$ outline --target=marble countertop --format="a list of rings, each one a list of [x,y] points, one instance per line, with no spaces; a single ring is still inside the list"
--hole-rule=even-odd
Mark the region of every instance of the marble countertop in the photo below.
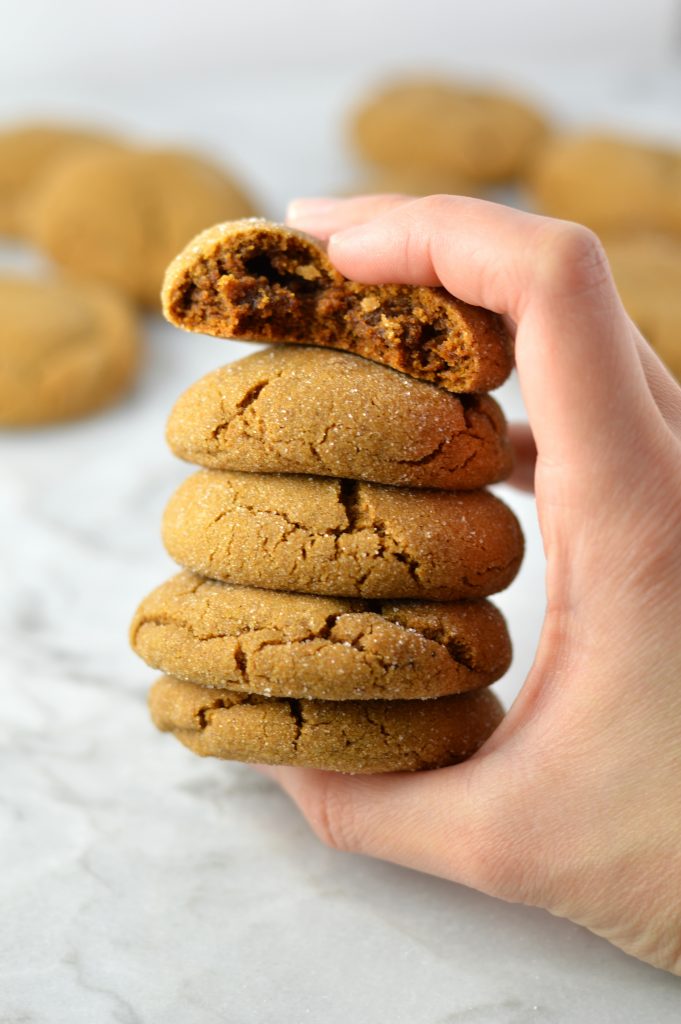
[[[326,1024],[383,1020],[398,1024],[610,1024],[671,1024],[681,1017],[681,982],[626,956],[577,926],[532,909],[508,905],[434,878],[324,848],[276,788],[245,766],[198,759],[152,728],[144,705],[152,674],[127,648],[126,627],[139,599],[174,570],[159,541],[159,520],[165,500],[187,471],[163,446],[164,421],[175,397],[204,371],[247,352],[247,346],[185,336],[152,317],[147,320],[147,359],[140,383],[128,401],[99,416],[59,428],[3,434],[0,441],[0,1024],[185,1024],[322,1021]],[[500,488],[523,522],[529,550],[519,578],[497,601],[507,614],[516,651],[514,665],[497,690],[508,703],[531,663],[543,611],[543,560],[532,498]],[[512,379],[498,395],[511,419],[523,413],[516,381]],[[308,189],[288,178],[273,199]],[[31,262],[27,254],[5,251],[0,263]]]

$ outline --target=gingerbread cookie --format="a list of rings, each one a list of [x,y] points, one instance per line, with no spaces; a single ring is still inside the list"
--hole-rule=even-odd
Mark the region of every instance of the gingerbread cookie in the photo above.
[[[394,485],[451,489],[476,489],[504,478],[511,470],[511,454],[503,414],[493,398],[485,395],[456,395],[355,356],[323,349],[284,346],[261,351],[210,373],[187,390],[176,403],[168,422],[167,439],[174,453],[185,460],[213,469],[323,475],[359,479]]]
[[[264,697],[223,689],[215,690],[163,676],[151,689],[149,702],[152,719],[159,730],[172,732],[182,743],[197,754],[254,763],[283,764],[354,773],[372,773],[431,769],[460,762],[477,751],[504,717],[498,699],[488,690],[424,701],[395,701],[377,700],[337,702]]]
[[[668,236],[639,234],[604,239],[605,247],[622,300],[630,315],[648,341],[674,374],[681,382],[681,241]]]
[[[312,344],[350,351],[455,392],[488,391],[501,385],[512,369],[512,341],[499,315],[467,304],[449,295],[444,289],[401,285],[364,285],[346,280],[335,270],[318,241],[286,227],[261,220],[247,220],[217,225],[194,238],[167,269],[162,295],[164,313],[169,321],[185,329],[220,337],[256,341]]]
[[[535,202],[542,211],[553,216],[578,221],[601,233],[631,230],[658,230],[664,232],[681,232],[681,153],[636,143],[626,139],[590,134],[557,138],[544,149],[533,172],[532,189]]]
[[[99,409],[120,396],[132,382],[138,363],[140,347],[139,329],[132,311],[124,299],[103,286],[62,281],[5,277],[0,279],[0,426],[31,426],[75,418]]]
[[[499,499],[484,491],[458,492],[407,489],[329,478],[203,470],[187,478],[171,498],[163,520],[163,539],[168,552],[180,564],[209,577],[252,586],[308,593],[371,597],[415,597],[430,600],[451,600],[486,596],[508,587],[518,570],[523,552],[523,539],[516,517]]]
[[[59,263],[77,274],[114,284],[133,299],[157,308],[164,269],[172,257],[206,222],[253,213],[251,201],[225,172],[187,153],[167,151],[132,151],[86,154],[59,163],[34,196],[28,220],[29,233],[33,241]]]
[[[43,124],[31,124],[11,128],[0,133],[0,235],[23,235],[26,205],[30,202],[32,192],[42,179],[59,160],[75,153],[94,150],[114,150],[120,148],[120,144],[98,133],[72,127]]]
[[[459,176],[469,181],[489,183],[504,181],[524,174],[547,130],[544,118],[528,104],[503,93],[470,89],[444,80],[426,80],[409,78],[390,85],[363,103],[352,118],[351,135],[354,146],[365,159],[379,166],[413,172],[416,168],[433,173],[437,171]]]
[[[510,665],[511,649],[506,625],[500,612],[486,600],[438,603],[329,598],[237,586],[205,579],[186,570],[158,587],[141,602],[131,625],[131,645],[151,667],[198,684],[272,696],[285,696],[335,700],[390,698],[430,698],[483,687],[500,678]]]

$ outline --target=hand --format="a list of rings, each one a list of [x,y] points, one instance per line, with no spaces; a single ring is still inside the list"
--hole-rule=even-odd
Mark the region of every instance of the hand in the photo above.
[[[329,257],[346,277],[373,283],[441,284],[463,300],[501,312],[516,332],[516,363],[532,432],[519,435],[519,476],[530,477],[536,442],[535,491],[547,563],[547,611],[534,664],[506,719],[477,755],[464,764],[432,772],[366,777],[290,768],[267,769],[295,801],[317,834],[333,847],[372,855],[469,885],[496,897],[538,906],[583,925],[635,956],[681,975],[681,391],[640,336],[622,308],[599,240],[584,228],[471,199],[442,196],[413,200],[391,196],[327,202],[300,200],[292,206],[288,223],[329,240]]]

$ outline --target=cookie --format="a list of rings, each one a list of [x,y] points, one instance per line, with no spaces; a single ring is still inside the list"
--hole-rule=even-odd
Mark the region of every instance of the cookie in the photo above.
[[[336,700],[388,698],[429,698],[484,687],[500,678],[509,667],[512,649],[503,615],[486,600],[439,603],[332,598],[242,587],[208,580],[185,570],[157,588],[141,602],[132,622],[130,636],[133,649],[153,668],[198,684],[258,694]]]
[[[216,220],[253,213],[252,202],[225,172],[189,154],[169,151],[132,151],[85,154],[60,163],[45,180],[33,199],[27,224],[32,240],[56,261],[79,275],[108,282],[145,305],[157,308],[164,269],[171,258],[203,226]]]
[[[414,197],[444,194],[448,195],[479,196],[483,190],[478,183],[474,183],[460,175],[449,171],[407,165],[403,167],[378,170],[358,181],[354,187],[343,192],[344,196],[391,194],[405,195]]]
[[[636,143],[626,139],[590,134],[557,138],[546,146],[537,162],[532,178],[532,192],[535,203],[541,211],[551,215],[580,222],[600,233],[634,230],[658,230],[664,232],[681,232],[681,153]]]
[[[119,148],[119,144],[98,133],[71,127],[44,124],[31,124],[11,128],[0,133],[0,234],[14,236],[23,234],[25,207],[30,200],[32,191],[54,164],[64,157],[76,152],[95,149],[106,150]]]
[[[163,519],[163,539],[168,552],[180,564],[209,577],[245,585],[315,594],[448,600],[486,596],[508,587],[519,567],[523,551],[522,533],[514,515],[499,499],[484,491],[456,492],[394,488],[370,483],[315,477],[202,470],[186,479],[171,498]]]
[[[167,270],[162,294],[164,315],[175,325],[191,331],[240,340],[313,344],[346,350],[456,392],[489,391],[503,383],[512,368],[512,342],[500,316],[451,297],[444,289],[403,285],[366,285],[346,280],[334,269],[319,241],[283,226],[256,219],[216,225],[194,238]]]
[[[172,732],[184,745],[199,755],[264,764],[284,764],[352,773],[372,773],[431,769],[460,762],[477,751],[504,717],[498,699],[488,690],[424,701],[394,701],[378,700],[342,702],[272,698],[238,693],[228,689],[210,689],[163,676],[152,688],[149,699],[151,718],[159,730]]]
[[[408,78],[393,83],[364,101],[351,120],[351,140],[354,147],[366,160],[386,168],[447,172],[472,182],[494,183],[520,176],[525,172],[547,131],[545,119],[528,104],[504,93],[471,89],[443,80]]]
[[[626,237],[605,238],[604,243],[619,292],[630,315],[648,341],[674,374],[681,382],[681,241],[668,236],[639,234]]]
[[[282,346],[261,351],[210,373],[187,390],[176,403],[168,422],[167,439],[173,452],[187,461],[215,469],[336,476],[402,486],[451,489],[476,489],[504,478],[510,472],[512,460],[503,414],[494,399],[485,395],[456,395],[348,353],[320,349]]]
[[[132,310],[124,299],[103,286],[52,280],[38,280],[16,277],[1,277],[0,282],[0,426],[31,426],[75,418],[99,409],[120,396],[132,384],[138,364],[140,348],[139,328]]]

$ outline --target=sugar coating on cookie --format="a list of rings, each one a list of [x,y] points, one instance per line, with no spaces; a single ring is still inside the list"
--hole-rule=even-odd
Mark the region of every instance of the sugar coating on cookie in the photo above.
[[[31,426],[72,419],[102,408],[120,396],[132,383],[138,366],[140,350],[139,328],[133,311],[123,298],[104,286],[65,281],[4,277],[0,279],[0,426]]]
[[[120,148],[119,143],[97,132],[73,126],[49,124],[26,124],[15,126],[0,132],[0,234],[11,235],[23,235],[25,227],[26,204],[30,203],[32,190],[58,161],[77,152]]]
[[[359,479],[401,486],[452,489],[476,489],[504,478],[511,470],[511,453],[504,416],[495,400],[486,395],[457,395],[351,354],[316,348],[280,346],[257,353],[216,370],[191,386],[177,402],[168,421],[167,438],[172,451],[183,459],[209,468],[259,472],[300,473]]]
[[[212,578],[253,586],[310,593],[371,597],[402,597],[445,600],[486,596],[505,588],[514,579],[523,555],[523,538],[517,519],[505,504],[486,491],[454,492],[397,488],[363,482],[318,477],[202,470],[185,479],[168,503],[163,520],[163,541],[170,555],[181,565]]]
[[[351,140],[361,156],[378,166],[410,172],[449,172],[471,182],[490,183],[522,176],[547,132],[546,120],[529,104],[505,93],[471,89],[446,80],[406,78],[388,85],[362,102],[351,119]]]
[[[253,212],[253,203],[227,172],[191,154],[171,151],[130,151],[84,154],[59,163],[34,196],[28,220],[29,235],[36,245],[75,274],[112,283],[132,298],[148,306],[158,307],[164,268],[181,247],[202,227],[219,219],[244,216]]]
[[[133,619],[130,636],[133,649],[153,668],[198,684],[266,695],[338,700],[385,698],[423,699],[485,687],[502,676],[510,664],[511,646],[503,616],[490,602],[483,600],[445,603],[332,598],[234,586],[184,571],[155,589],[141,603]]]
[[[267,697],[224,689],[210,689],[163,676],[151,688],[149,703],[152,720],[159,730],[172,732],[184,745],[199,755],[264,764],[285,764],[352,773],[373,773],[430,769],[460,762],[473,754],[501,722],[504,712],[493,693],[485,690],[426,701],[374,700],[341,702]]]
[[[174,324],[185,329],[220,337],[255,341],[312,344],[353,352],[454,392],[489,391],[501,385],[512,369],[512,341],[499,315],[459,301],[443,289],[402,285],[365,285],[347,280],[334,269],[319,241],[297,231],[259,219],[218,224],[194,238],[167,269],[162,295],[164,315]]]
[[[533,199],[540,210],[550,215],[580,222],[599,232],[634,230],[658,230],[664,232],[681,232],[681,152],[615,137],[592,134],[556,137],[545,146],[533,170],[531,185]]]

